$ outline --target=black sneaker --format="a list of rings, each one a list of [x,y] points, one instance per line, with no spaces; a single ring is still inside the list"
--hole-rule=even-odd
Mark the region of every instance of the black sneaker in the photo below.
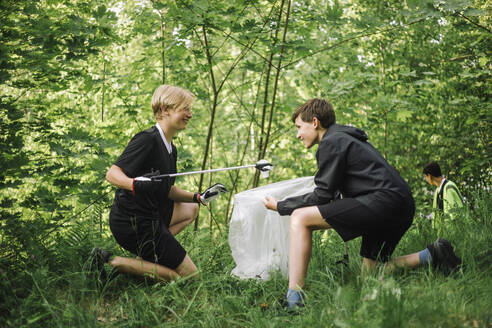
[[[104,268],[104,263],[108,263],[111,255],[111,253],[107,251],[102,250],[96,247],[92,249],[90,257],[86,265],[85,271],[87,272],[92,279],[96,279],[104,282],[107,278],[107,274]]]
[[[431,254],[432,258],[431,262],[433,267],[438,269],[447,276],[458,269],[462,262],[460,258],[454,253],[453,247],[449,241],[441,238],[438,238],[434,243],[427,246],[428,249]]]

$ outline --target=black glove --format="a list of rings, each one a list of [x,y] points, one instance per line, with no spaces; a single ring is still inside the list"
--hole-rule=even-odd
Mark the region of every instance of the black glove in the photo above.
[[[227,188],[222,184],[218,183],[206,189],[205,192],[201,193],[197,193],[194,195],[194,199],[197,203],[198,201],[204,205],[206,205],[221,194],[222,193],[228,192]]]
[[[139,177],[133,178],[132,187],[132,195],[147,193],[154,193],[158,191],[161,185],[162,181],[161,179],[151,179],[154,175],[159,175],[159,171],[153,171],[155,172],[148,173],[144,175]]]

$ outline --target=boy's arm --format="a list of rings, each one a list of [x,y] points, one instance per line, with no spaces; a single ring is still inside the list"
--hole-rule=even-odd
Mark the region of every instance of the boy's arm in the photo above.
[[[340,150],[336,144],[330,143],[325,140],[321,140],[317,153],[318,171],[315,176],[315,182],[316,186],[313,192],[298,196],[288,198],[277,203],[277,209],[280,215],[290,215],[295,209],[299,208],[328,203],[334,199],[337,190],[344,173],[345,163],[345,152]]]
[[[194,202],[193,198],[194,194],[194,193],[183,190],[177,186],[173,185],[170,190],[168,195],[169,199],[180,202]]]
[[[139,172],[147,159],[148,155],[152,150],[154,142],[152,135],[145,131],[143,131],[136,134],[129,142],[122,153],[114,164],[123,170],[123,171],[127,177],[132,178],[137,176],[137,172]],[[149,173],[148,171],[143,173]]]
[[[428,216],[426,217],[431,220],[434,219],[434,220],[437,219],[438,213],[439,211],[437,203],[438,191],[438,189],[437,188],[434,192],[433,197],[432,209],[432,213]]]
[[[115,165],[112,165],[110,169],[107,172],[106,176],[106,180],[113,185],[119,188],[128,190],[132,191],[132,187],[133,179],[128,177],[123,171],[121,168]]]
[[[168,195],[169,198],[175,201],[182,202],[193,202],[200,203],[206,205],[216,198],[222,193],[228,192],[227,188],[223,184],[217,183],[212,186],[208,188],[202,193],[193,193],[183,190],[178,187],[174,185],[172,186]]]

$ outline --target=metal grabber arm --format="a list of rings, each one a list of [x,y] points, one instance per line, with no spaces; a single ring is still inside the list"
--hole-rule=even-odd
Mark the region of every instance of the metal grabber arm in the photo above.
[[[258,169],[261,173],[262,178],[268,178],[270,172],[274,166],[270,163],[263,159],[256,162],[258,163],[248,165],[229,167],[224,168],[212,169],[197,171],[183,172],[179,173],[167,174],[158,174],[149,177],[153,180],[156,180],[168,177],[175,177],[180,176],[200,174],[217,172],[229,170],[236,170],[246,168],[254,168]]]

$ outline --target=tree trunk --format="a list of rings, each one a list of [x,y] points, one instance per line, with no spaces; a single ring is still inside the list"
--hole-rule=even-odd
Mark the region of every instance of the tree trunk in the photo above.
[[[264,124],[266,117],[266,109],[268,98],[269,80],[274,54],[274,49],[278,39],[278,34],[285,1],[283,0],[279,12],[274,39],[267,70],[265,86],[264,102],[262,116],[262,120],[260,132],[260,140],[258,158],[259,161],[265,157],[271,130],[271,125],[273,117],[279,76],[281,71],[281,64],[289,18],[290,8],[290,0],[288,1],[288,5],[282,40],[282,43],[280,51],[279,63],[277,67],[277,71],[275,77],[274,86],[269,114],[269,119],[267,131],[265,137],[263,137],[264,133]],[[254,178],[253,187],[258,187],[260,172],[256,170]]]
[[[201,170],[205,170],[207,162],[210,146],[213,130],[214,123],[217,104],[218,96],[217,88],[213,69],[212,62],[212,57],[210,53],[206,30],[205,26],[203,26],[202,32],[205,49],[208,64],[213,93],[213,102],[212,106],[211,115],[207,136],[205,150],[201,167]],[[201,173],[199,183],[199,192],[202,189],[203,183],[204,174]],[[199,222],[198,216],[195,222],[194,230],[197,230]]]

